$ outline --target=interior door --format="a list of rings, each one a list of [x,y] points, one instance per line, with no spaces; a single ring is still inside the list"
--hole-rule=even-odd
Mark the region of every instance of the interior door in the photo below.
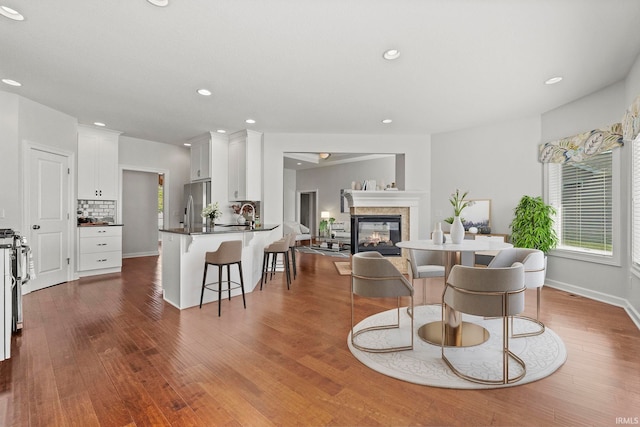
[[[65,156],[31,148],[29,152],[30,160],[28,194],[29,202],[29,219],[28,224],[31,230],[25,230],[23,234],[29,237],[28,242],[32,249],[36,278],[29,281],[29,289],[33,291],[68,281],[69,265],[69,214],[68,210],[69,202],[69,159]]]

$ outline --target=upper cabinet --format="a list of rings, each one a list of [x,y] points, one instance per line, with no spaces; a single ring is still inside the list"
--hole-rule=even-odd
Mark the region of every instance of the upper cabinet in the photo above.
[[[78,198],[94,200],[116,200],[118,191],[118,143],[120,132],[93,128],[80,125],[78,129]]]
[[[229,138],[229,165],[228,196],[230,201],[241,201],[248,200],[257,201],[261,200],[262,186],[261,175],[262,177],[262,133],[257,132],[250,130],[244,130],[230,135]]]
[[[195,138],[189,141],[191,144],[191,168],[190,177],[191,181],[196,181],[210,179],[211,177],[211,148],[209,134]]]

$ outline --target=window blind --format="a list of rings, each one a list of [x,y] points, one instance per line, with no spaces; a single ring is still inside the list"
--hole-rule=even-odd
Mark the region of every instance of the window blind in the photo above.
[[[610,150],[580,162],[574,162],[554,165],[550,165],[549,172],[549,202],[557,209],[556,230],[560,242],[559,247],[574,250],[612,255],[612,154]]]

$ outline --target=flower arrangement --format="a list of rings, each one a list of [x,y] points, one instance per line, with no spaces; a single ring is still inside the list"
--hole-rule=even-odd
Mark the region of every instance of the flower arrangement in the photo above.
[[[468,206],[474,205],[472,201],[465,201],[465,198],[469,192],[467,191],[460,195],[460,190],[456,189],[449,200],[451,204],[454,208],[454,216],[460,216],[463,210]]]
[[[220,210],[218,202],[215,202],[215,203],[207,205],[202,211],[201,216],[204,217],[208,217],[211,219],[216,219],[221,217],[222,215],[222,211]]]

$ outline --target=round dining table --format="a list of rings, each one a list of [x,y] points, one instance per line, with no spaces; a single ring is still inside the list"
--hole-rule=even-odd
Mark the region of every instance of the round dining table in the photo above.
[[[418,330],[418,335],[424,340],[432,344],[441,345],[444,338],[444,345],[457,347],[479,345],[488,339],[488,331],[474,323],[463,322],[461,313],[446,306],[443,315],[442,321],[431,322],[421,326]],[[497,251],[513,247],[512,244],[491,239],[481,239],[477,240],[465,239],[459,244],[447,242],[440,244],[435,243],[431,240],[413,240],[397,242],[396,246],[405,249],[445,252],[445,284],[453,265],[460,264],[470,266],[475,266],[475,253],[481,251]]]

